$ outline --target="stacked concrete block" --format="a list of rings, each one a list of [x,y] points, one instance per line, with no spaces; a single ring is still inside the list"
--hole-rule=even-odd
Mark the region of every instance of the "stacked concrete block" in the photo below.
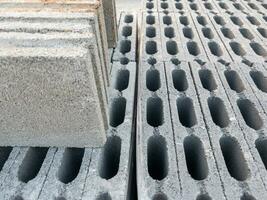
[[[107,90],[109,83],[107,60],[107,49],[104,41],[106,41],[101,11],[102,7],[96,2],[87,4],[83,2],[70,4],[51,3],[44,6],[37,2],[33,2],[22,4],[18,2],[5,3],[1,2],[0,17],[2,25],[0,40],[1,46],[0,52],[1,62],[1,128],[1,145],[62,146],[84,147],[95,146],[102,146],[106,140],[107,118]],[[80,10],[79,6],[89,6]],[[24,10],[27,5],[27,12]]]

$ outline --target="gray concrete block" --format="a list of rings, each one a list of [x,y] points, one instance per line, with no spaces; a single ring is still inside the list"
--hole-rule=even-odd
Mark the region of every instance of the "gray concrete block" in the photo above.
[[[3,48],[0,54],[1,60],[1,112],[1,145],[6,145],[55,146],[97,146],[102,145],[105,141],[105,129],[107,122],[104,102],[100,92],[98,81],[90,59],[90,53],[87,49],[81,48],[68,48],[49,48],[49,52],[46,48],[26,48],[22,49],[14,48],[7,51]]]
[[[141,62],[140,65],[139,90],[138,96],[137,119],[137,176],[138,198],[143,200],[156,199],[180,199],[181,191],[181,186],[180,179],[178,174],[176,152],[174,142],[174,138],[171,121],[165,73],[164,67],[164,63],[160,62],[152,64],[145,62]]]

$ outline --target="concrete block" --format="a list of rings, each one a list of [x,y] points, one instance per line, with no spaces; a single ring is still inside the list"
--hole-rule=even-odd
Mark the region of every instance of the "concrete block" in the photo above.
[[[1,140],[0,145],[45,146],[71,146],[75,147],[102,146],[106,139],[105,130],[107,123],[105,108],[106,107],[100,92],[99,86],[95,70],[92,66],[90,52],[84,48],[64,48],[45,48],[23,48],[25,49],[13,48],[8,51],[4,49],[0,52],[1,70],[1,98],[1,131],[0,136]]]

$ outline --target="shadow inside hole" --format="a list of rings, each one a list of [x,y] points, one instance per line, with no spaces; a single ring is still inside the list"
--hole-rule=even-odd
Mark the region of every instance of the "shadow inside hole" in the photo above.
[[[182,3],[175,3],[175,5],[176,9],[181,10],[183,9],[183,7]]]
[[[102,193],[101,195],[100,193],[96,199],[97,200],[112,200],[111,196],[107,193]]]
[[[169,16],[164,16],[163,19],[163,23],[166,25],[171,25],[172,23],[172,18]]]
[[[130,26],[124,26],[122,30],[122,34],[124,37],[128,37],[132,35],[132,27]]]
[[[186,38],[191,39],[195,38],[194,37],[194,34],[191,28],[189,27],[184,27],[183,30],[183,34]]]
[[[202,194],[198,195],[196,200],[212,200],[212,198],[207,194]]]
[[[13,148],[11,147],[0,147],[0,171],[1,171],[4,165],[9,157],[10,154]]]
[[[246,52],[241,45],[242,44],[240,44],[237,42],[230,42],[229,44],[234,53],[239,56],[245,56]]]
[[[261,158],[263,163],[264,163],[265,168],[267,169],[267,138],[265,137],[263,138],[259,138],[255,141],[255,145]]]
[[[151,15],[148,15],[146,18],[146,23],[150,25],[156,24],[155,23],[155,16]]]
[[[156,36],[156,31],[155,27],[149,26],[151,27],[147,27],[146,30],[146,36],[150,38],[152,38]]]
[[[216,56],[219,57],[223,55],[223,52],[220,47],[219,44],[214,41],[210,42],[208,42],[208,45],[211,53]]]
[[[129,63],[129,59],[126,57],[121,57],[120,60],[120,64],[123,65],[127,65]]]
[[[197,11],[199,9],[197,4],[193,3],[191,3],[189,4],[191,9]]]
[[[214,21],[219,25],[224,26],[226,23],[224,19],[220,16],[217,16],[217,15],[213,17]]]
[[[227,127],[230,123],[229,117],[227,111],[223,102],[219,97],[209,97],[208,100],[208,105],[212,119],[215,124],[221,128],[223,128]]]
[[[249,169],[240,146],[236,138],[229,136],[222,136],[220,139],[220,144],[222,152],[228,171],[232,177],[239,181],[244,181],[248,178],[249,174]]]
[[[238,26],[243,26],[243,22],[241,21],[239,17],[235,16],[231,16],[230,18],[233,23],[234,24]]]
[[[172,40],[170,40],[166,42],[167,53],[171,55],[176,55],[178,52],[178,47],[176,42]]]
[[[197,20],[200,25],[205,26],[208,24],[206,18],[203,16],[197,16]]]
[[[237,3],[233,3],[233,5],[236,9],[240,10],[244,10],[243,6],[240,5],[242,4]]]
[[[23,182],[26,183],[31,180],[35,178],[39,172],[39,171],[41,168],[44,160],[48,151],[48,148],[34,147],[30,147],[27,152],[18,171],[18,179]]]
[[[168,3],[164,2],[162,3],[161,4],[161,8],[164,9],[168,9]]]
[[[126,15],[124,18],[124,22],[127,23],[132,23],[133,21],[133,15]]]
[[[224,36],[225,37],[230,39],[234,39],[235,37],[233,33],[229,28],[223,27],[220,29]]]
[[[195,41],[191,41],[187,42],[187,48],[189,53],[194,56],[198,56],[200,53],[200,51],[198,45]]]
[[[25,200],[21,197],[23,196],[18,196],[20,195],[16,196],[11,200]]]
[[[149,174],[153,179],[157,180],[161,180],[165,178],[167,176],[168,172],[169,163],[168,162],[168,151],[166,141],[164,137],[160,135],[153,135],[155,136],[151,136],[148,140],[147,149],[147,158],[148,170]]]
[[[250,46],[257,55],[265,57],[267,56],[267,52],[266,51],[261,44],[255,42],[251,42],[250,45]]]
[[[247,18],[249,22],[253,25],[259,26],[261,23],[253,16],[248,16],[245,18]]]
[[[253,40],[254,38],[253,34],[250,32],[251,31],[245,28],[240,28],[239,30],[243,37],[249,40]]]
[[[61,159],[61,164],[58,170],[58,178],[61,182],[66,184],[71,182],[78,176],[82,162],[85,150],[82,148],[66,148],[64,152],[62,160]]]
[[[267,9],[267,4],[265,3],[263,3],[261,4],[263,8]]]
[[[187,80],[185,71],[180,69],[174,69],[172,72],[172,76],[174,88],[180,92],[183,92],[187,90],[188,88],[188,82]]]
[[[153,9],[154,7],[154,3],[152,2],[147,2],[146,4],[146,8],[149,9]]]
[[[178,114],[179,115],[179,119],[182,125],[186,127],[191,128],[197,124],[197,120],[196,116],[193,102],[191,98],[187,97],[181,97],[176,100]]]
[[[147,69],[146,76],[146,85],[149,90],[154,92],[160,88],[161,86],[160,78],[160,74],[158,70],[156,69],[149,69],[148,71]]]
[[[225,76],[229,86],[230,86],[230,88],[238,93],[243,92],[245,88],[241,79],[239,75],[236,71],[232,70],[226,70],[224,73]]]
[[[203,88],[205,88],[205,89],[210,91],[210,92],[217,89],[217,85],[212,73],[209,69],[203,69],[199,70],[199,75]]]
[[[152,199],[153,200],[168,200],[167,196],[166,195],[162,193],[157,193],[159,194],[155,194]]]
[[[115,89],[120,91],[120,92],[128,88],[129,80],[130,73],[129,70],[125,69],[122,69],[118,70],[115,77],[117,78],[115,78],[114,87]]]
[[[118,173],[120,161],[121,151],[121,139],[117,136],[111,136],[109,137],[108,137],[106,142],[102,150],[99,162],[98,168],[99,176],[102,178],[107,180],[112,178]]]
[[[259,130],[263,126],[263,122],[260,116],[258,111],[255,107],[254,105],[250,100],[246,99],[238,99],[237,102],[237,104],[242,115],[244,120],[248,126],[255,130]]]
[[[188,26],[189,25],[189,21],[187,16],[180,16],[179,19],[181,24],[185,25],[183,26]]]
[[[170,39],[175,37],[175,33],[173,27],[165,27],[164,30],[165,37],[170,38]]]
[[[149,64],[153,66],[154,65],[158,62],[157,61],[155,58],[150,58],[147,60],[148,64]]]
[[[126,39],[125,40],[121,40],[120,43],[120,53],[125,54],[130,52],[131,48],[131,41]]]
[[[265,38],[267,38],[267,30],[264,28],[257,28],[258,32]]]
[[[55,200],[66,200],[66,198],[62,197],[56,197]]]
[[[209,10],[213,10],[213,7],[211,3],[204,3],[205,8]]]
[[[147,41],[146,44],[146,53],[150,55],[156,54],[158,50],[157,49],[157,43],[154,41]]]
[[[255,10],[259,10],[259,8],[253,3],[248,3],[248,4],[251,8]]]
[[[206,27],[204,28],[202,28],[202,32],[204,36],[205,37],[209,39],[213,39],[214,37],[214,35],[211,29]]]
[[[152,126],[155,127],[161,126],[163,124],[164,120],[163,108],[163,104],[162,100],[158,97],[149,97],[147,101],[147,110],[146,108],[147,115],[146,113],[147,119],[147,123]]]
[[[219,5],[221,8],[226,10],[229,9],[228,5],[227,4],[223,2],[219,2]]]
[[[267,77],[265,76],[264,75],[262,72],[258,71],[250,71],[250,75],[258,89],[266,93],[267,93]]]
[[[127,102],[125,98],[123,97],[116,97],[112,99],[110,105],[109,114],[110,126],[115,127],[116,127],[123,123],[124,122],[126,107],[126,102]]]

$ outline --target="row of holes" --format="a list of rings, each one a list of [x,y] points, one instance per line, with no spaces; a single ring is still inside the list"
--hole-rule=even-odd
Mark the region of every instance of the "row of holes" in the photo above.
[[[132,27],[128,25],[126,25],[122,28],[122,32],[121,33],[126,39],[120,41],[120,47],[119,51],[124,55],[130,52],[131,50],[131,41],[126,38],[132,35]],[[133,15],[125,15],[124,20],[125,23],[129,24],[133,22]]]

